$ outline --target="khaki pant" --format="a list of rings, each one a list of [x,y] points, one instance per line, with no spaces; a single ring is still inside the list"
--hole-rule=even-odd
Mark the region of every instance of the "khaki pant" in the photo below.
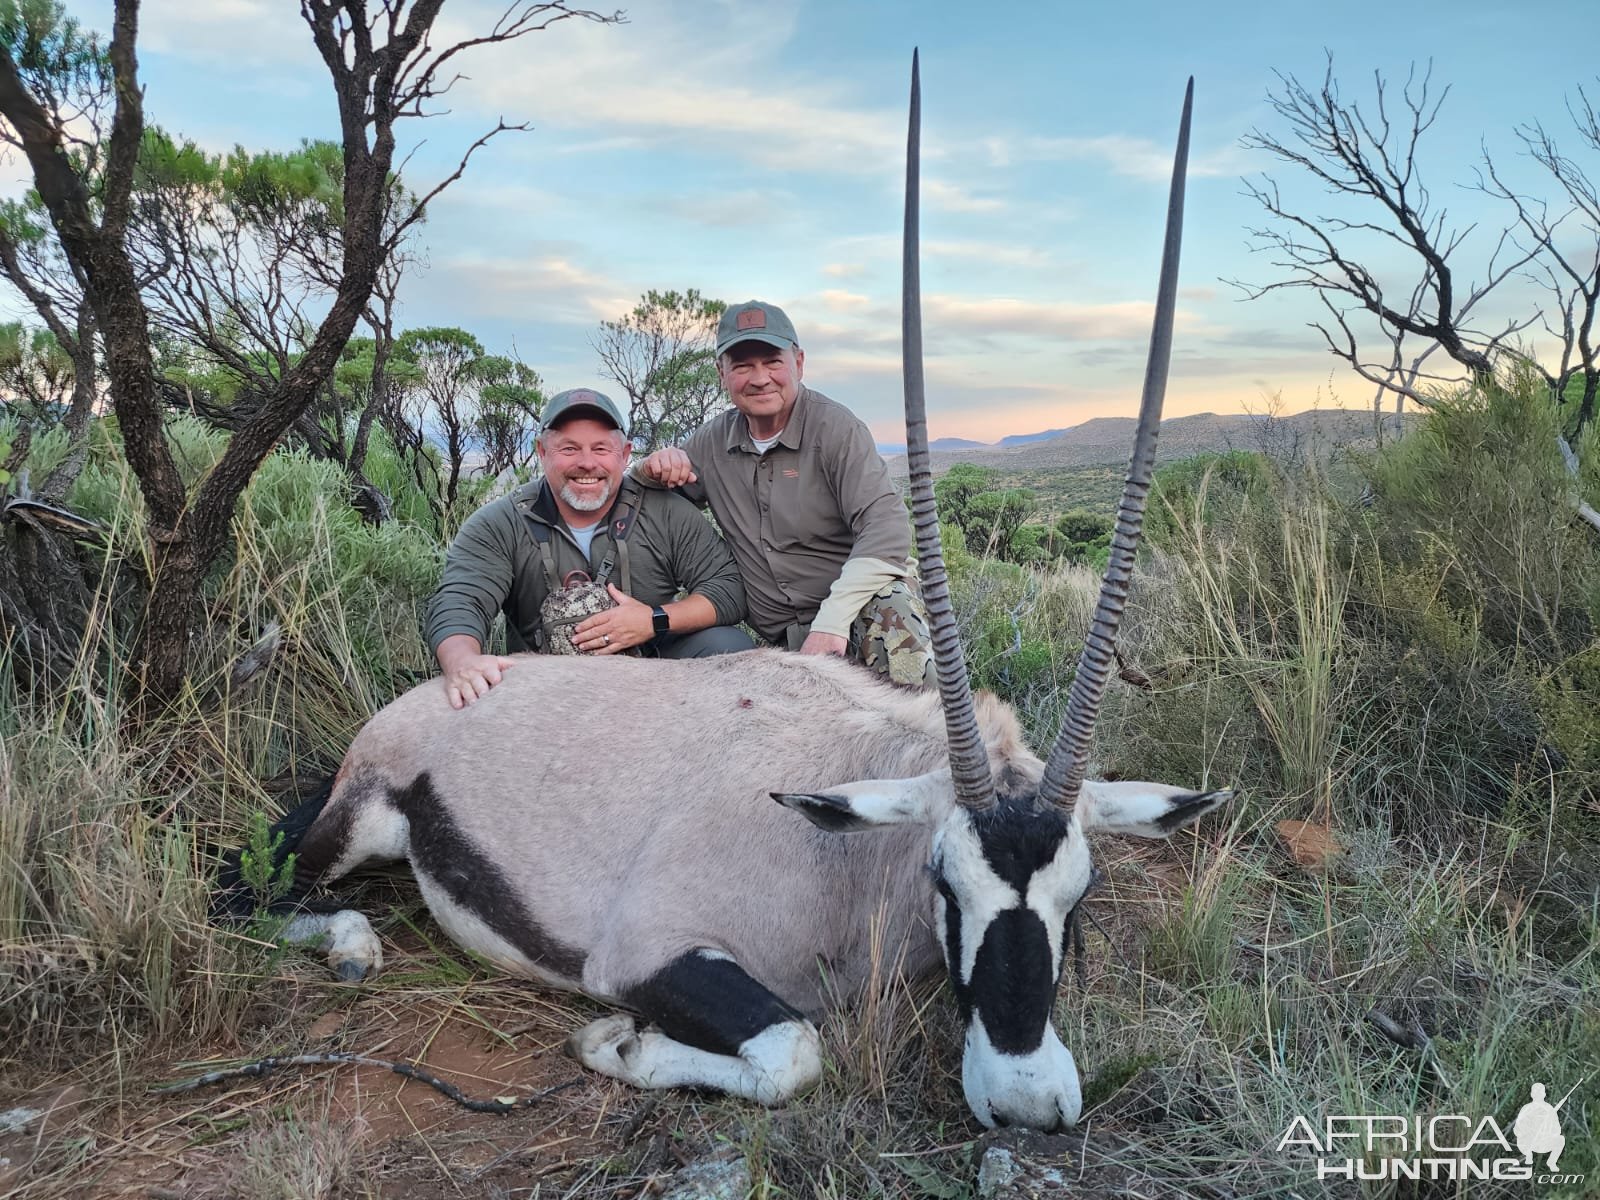
[[[847,656],[897,684],[910,687],[933,688],[937,682],[927,615],[915,581],[896,580],[877,593],[861,610],[849,630]],[[809,624],[796,623],[784,630],[787,649],[798,650],[811,630]]]

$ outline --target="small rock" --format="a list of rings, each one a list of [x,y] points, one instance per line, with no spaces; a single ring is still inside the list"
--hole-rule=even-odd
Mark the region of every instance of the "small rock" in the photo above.
[[[0,1113],[0,1134],[11,1134],[24,1133],[33,1122],[45,1115],[45,1110],[18,1107]]]
[[[751,1189],[749,1167],[743,1156],[726,1156],[699,1161],[685,1168],[676,1175],[660,1200],[745,1200]]]
[[[1012,1151],[1005,1147],[992,1146],[984,1154],[979,1167],[977,1183],[979,1197],[983,1200],[993,1200],[1003,1188],[1009,1188],[1010,1184],[1021,1175],[1022,1171]]]
[[[1013,1146],[991,1145],[984,1152],[978,1169],[977,1194],[980,1200],[1055,1200],[1065,1194],[1067,1183],[1063,1170],[1049,1163],[1049,1159],[1060,1161],[1060,1151],[1053,1147],[1064,1139],[1049,1139],[1049,1149],[1045,1148],[1046,1140],[1041,1138],[1037,1148],[1040,1152],[1036,1158],[1033,1144]]]

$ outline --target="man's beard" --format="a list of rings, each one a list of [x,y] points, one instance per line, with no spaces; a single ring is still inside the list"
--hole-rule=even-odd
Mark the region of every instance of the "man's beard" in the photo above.
[[[578,497],[570,483],[564,483],[559,492],[560,498],[573,509],[582,512],[593,512],[601,510],[609,504],[612,494],[612,485],[610,479],[602,479],[603,490],[597,498],[587,499]]]

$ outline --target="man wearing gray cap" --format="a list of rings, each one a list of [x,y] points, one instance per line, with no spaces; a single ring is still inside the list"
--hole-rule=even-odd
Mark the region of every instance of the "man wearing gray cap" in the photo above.
[[[425,633],[443,672],[452,707],[473,703],[499,681],[514,660],[483,653],[496,612],[506,613],[508,650],[547,650],[540,609],[575,571],[606,585],[615,606],[583,619],[570,633],[571,646],[583,654],[633,653],[683,659],[750,649],[754,643],[737,625],[745,613],[745,595],[729,548],[691,503],[673,493],[644,488],[624,476],[631,452],[619,410],[610,397],[582,388],[561,392],[547,403],[536,447],[543,477],[481,507],[465,521],[450,548],[441,584],[430,602]]]
[[[910,566],[910,529],[907,514],[866,425],[848,409],[802,384],[805,356],[788,316],[777,306],[753,300],[726,310],[719,325],[716,347],[719,377],[734,407],[703,424],[683,444],[654,452],[634,471],[641,479],[678,490],[699,505],[709,504],[732,549],[745,583],[751,625],[769,642],[802,652],[848,655],[902,685],[931,686],[935,680],[926,617]]]

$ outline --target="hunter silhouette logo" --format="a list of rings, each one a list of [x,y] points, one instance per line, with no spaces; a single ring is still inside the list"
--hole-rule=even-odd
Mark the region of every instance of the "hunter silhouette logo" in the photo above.
[[[1565,1138],[1561,1131],[1559,1111],[1579,1085],[1576,1085],[1559,1102],[1552,1106],[1545,1100],[1546,1090],[1544,1083],[1533,1083],[1530,1089],[1530,1101],[1519,1110],[1514,1122],[1513,1131],[1517,1148],[1530,1165],[1535,1155],[1548,1155],[1547,1170],[1554,1172],[1557,1168],[1558,1160],[1565,1146]]]
[[[767,324],[767,317],[765,312],[759,309],[747,309],[736,316],[736,328],[741,331],[753,329],[765,329]]]

